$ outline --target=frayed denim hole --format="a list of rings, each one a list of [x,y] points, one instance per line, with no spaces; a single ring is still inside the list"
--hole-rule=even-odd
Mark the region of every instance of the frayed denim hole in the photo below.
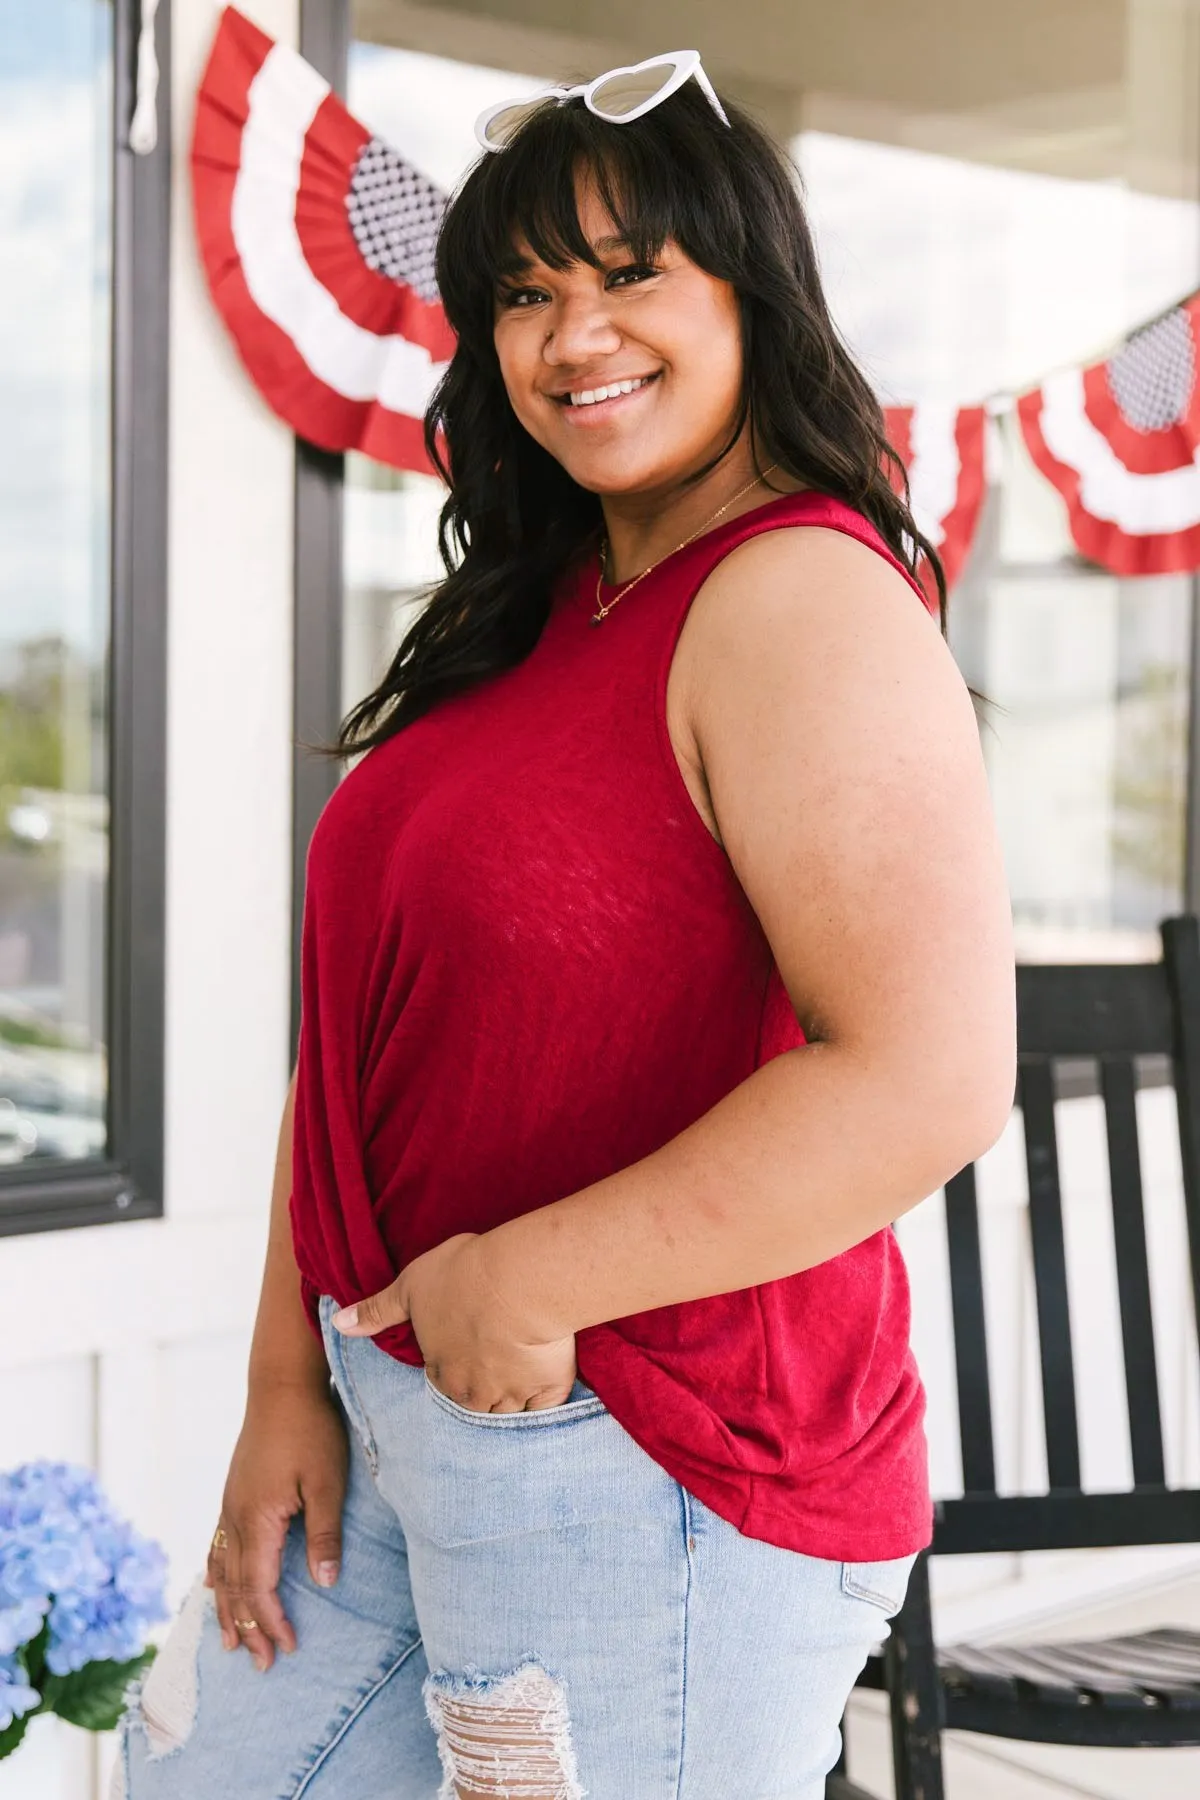
[[[215,1599],[201,1577],[197,1577],[183,1604],[168,1639],[144,1676],[127,1691],[126,1729],[141,1729],[147,1744],[147,1762],[159,1762],[181,1751],[190,1736],[199,1710],[199,1656],[204,1626],[215,1613]]]
[[[423,1685],[426,1709],[435,1732],[444,1778],[436,1800],[456,1800],[460,1790],[498,1800],[587,1800],[579,1778],[563,1684],[530,1656],[519,1665],[496,1677],[469,1667],[457,1675],[444,1670],[429,1673]]]

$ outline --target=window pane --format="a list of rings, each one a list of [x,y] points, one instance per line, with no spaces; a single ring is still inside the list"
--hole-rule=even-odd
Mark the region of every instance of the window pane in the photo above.
[[[104,953],[108,851],[107,720],[109,557],[111,7],[96,0],[3,0],[0,10],[0,362],[0,736],[0,1165],[103,1154],[106,1147],[105,988]]]

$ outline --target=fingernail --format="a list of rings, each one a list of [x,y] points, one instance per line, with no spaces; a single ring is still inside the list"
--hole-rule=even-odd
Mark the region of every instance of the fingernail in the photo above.
[[[236,1634],[230,1631],[223,1631],[222,1636],[222,1640],[225,1650],[231,1650],[236,1649],[238,1645],[238,1638]]]
[[[333,1316],[332,1322],[335,1327],[341,1331],[353,1330],[358,1325],[358,1308],[356,1304],[346,1308],[342,1309]]]
[[[335,1584],[338,1576],[338,1563],[331,1561],[326,1561],[319,1564],[317,1570],[317,1580],[320,1585],[329,1587]]]
[[[255,1657],[255,1665],[259,1672],[266,1672],[269,1665],[266,1659],[262,1657]]]

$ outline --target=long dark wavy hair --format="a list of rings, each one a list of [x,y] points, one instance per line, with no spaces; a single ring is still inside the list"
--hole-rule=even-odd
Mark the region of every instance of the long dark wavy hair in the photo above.
[[[943,632],[946,624],[946,582],[935,549],[915,526],[901,461],[886,439],[882,408],[831,322],[795,166],[743,109],[724,101],[731,126],[723,125],[695,82],[635,121],[618,125],[599,120],[579,100],[536,108],[501,152],[482,154],[452,199],[441,226],[436,263],[437,285],[458,345],[425,415],[426,448],[450,488],[438,530],[445,575],[405,635],[380,685],[352,709],[340,727],[335,753],[348,756],[379,745],[443,700],[526,658],[546,623],[555,584],[574,561],[596,546],[602,527],[601,503],[524,431],[508,400],[492,339],[496,291],[517,268],[520,239],[551,268],[599,263],[578,222],[577,181],[588,175],[637,263],[652,263],[668,238],[707,273],[731,284],[739,301],[743,349],[741,406],[723,456],[749,424],[755,457],[861,511],[910,572],[924,559],[936,580]]]

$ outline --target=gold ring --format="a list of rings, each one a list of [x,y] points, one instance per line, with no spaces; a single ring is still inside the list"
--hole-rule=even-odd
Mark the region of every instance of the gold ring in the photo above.
[[[215,1550],[223,1550],[228,1548],[228,1538],[224,1528],[218,1527],[213,1536],[211,1543],[211,1548]]]
[[[233,1619],[234,1626],[240,1631],[246,1632],[258,1629],[258,1622],[252,1619],[246,1620]]]

